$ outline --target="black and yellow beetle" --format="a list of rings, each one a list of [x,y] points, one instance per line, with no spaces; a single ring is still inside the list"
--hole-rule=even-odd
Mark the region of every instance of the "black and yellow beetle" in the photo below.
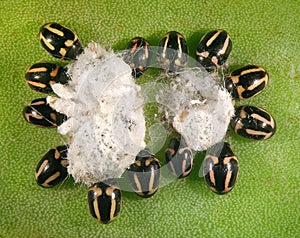
[[[75,32],[64,26],[58,23],[47,23],[41,27],[39,35],[41,43],[45,50],[47,50],[53,57],[61,59],[70,60],[75,60],[78,55],[83,52],[83,47]]]
[[[55,148],[48,151],[39,162],[36,168],[35,176],[37,184],[45,188],[50,188],[66,179],[68,175],[67,168],[68,164],[67,157],[67,146],[59,146]]]
[[[210,189],[212,191],[218,194],[222,195],[227,193],[232,190],[237,180],[239,167],[238,166],[238,162],[237,158],[232,151],[229,144],[226,142],[220,142],[211,147],[207,153],[203,162],[203,174],[206,183]]]
[[[55,84],[56,83],[66,84],[70,79],[66,69],[58,65],[52,63],[40,62],[41,63],[36,63],[30,66],[26,71],[25,76],[26,82],[30,87],[32,89],[39,92],[44,93],[52,93],[53,91],[51,87],[51,85]]]
[[[264,140],[268,139],[273,136],[276,131],[276,123],[273,117],[265,110],[261,108],[253,106],[245,105],[239,107],[235,109],[235,114],[231,120],[230,124],[236,134],[248,139],[257,140]]]
[[[118,185],[114,179],[108,179],[101,182],[96,183],[89,187],[88,194],[88,203],[90,212],[93,217],[99,221],[105,224],[109,223],[119,215],[121,208],[121,202],[122,204],[121,195],[121,191]]]
[[[129,181],[135,193],[144,198],[148,198],[154,195],[158,189],[160,180],[160,164],[156,157],[151,152],[146,149],[140,151],[136,158],[134,163],[127,169]]]
[[[56,127],[60,125],[65,121],[67,120],[67,116],[54,110],[47,102],[46,98],[39,98],[32,101],[24,108],[23,113],[24,119],[29,123],[36,126],[47,128],[51,128]]]
[[[173,138],[171,139],[168,147],[165,152],[165,156],[167,165],[168,168],[171,173],[178,178],[183,178],[189,175],[191,172],[193,164],[193,155],[192,151],[187,145],[184,139],[182,137],[180,138]]]
[[[268,83],[269,79],[269,75],[262,67],[254,65],[247,65],[231,72],[229,76],[225,81],[225,87],[230,93],[233,98],[236,99],[242,100],[250,98],[260,93],[264,90]]]
[[[160,40],[157,52],[157,60],[160,65],[160,66],[167,75],[175,75],[182,70],[182,68],[186,66],[188,57],[188,49],[186,41],[183,36],[178,32],[174,31],[170,31]]]
[[[152,55],[152,51],[150,48],[149,42],[143,38],[141,37],[136,37],[132,39],[131,39],[127,45],[123,56],[124,61],[132,68],[132,75],[135,79],[136,78],[140,77],[149,66],[151,61]]]
[[[196,58],[199,63],[209,72],[214,71],[220,68],[227,60],[231,52],[232,48],[232,42],[230,37],[228,33],[223,30],[219,29],[217,30],[211,31],[204,35],[199,42],[196,53]]]

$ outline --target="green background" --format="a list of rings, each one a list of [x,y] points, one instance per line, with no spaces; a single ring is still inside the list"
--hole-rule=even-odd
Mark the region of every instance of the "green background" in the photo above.
[[[298,0],[224,1],[67,1],[2,1],[0,3],[0,55],[1,59],[0,82],[0,119],[0,237],[192,237],[300,237],[300,167],[299,162],[300,110],[300,46],[300,5]],[[52,58],[40,45],[38,37],[39,27],[50,21],[58,22],[75,30],[84,44],[94,40],[107,48],[118,50],[123,49],[128,40],[136,36],[142,36],[149,40],[152,45],[157,45],[161,37],[170,30],[177,30],[186,37],[192,57],[199,40],[204,33],[217,28],[225,29],[230,33],[233,43],[233,50],[229,61],[231,70],[248,63],[262,65],[270,74],[270,84],[262,94],[241,104],[248,104],[260,106],[271,112],[277,123],[277,132],[272,139],[262,142],[249,141],[233,135],[230,141],[240,163],[240,174],[236,186],[232,192],[223,196],[219,196],[209,191],[198,173],[204,153],[199,153],[192,173],[188,178],[175,181],[169,185],[160,189],[154,197],[144,200],[128,192],[123,193],[123,204],[121,216],[109,225],[101,225],[89,215],[86,198],[88,189],[82,184],[76,184],[70,179],[60,186],[50,189],[43,189],[36,185],[33,172],[39,160],[49,149],[61,144],[62,138],[53,130],[36,128],[25,122],[22,116],[23,107],[31,100],[45,96],[31,90],[25,83],[24,74],[27,67],[39,61],[61,62]]]

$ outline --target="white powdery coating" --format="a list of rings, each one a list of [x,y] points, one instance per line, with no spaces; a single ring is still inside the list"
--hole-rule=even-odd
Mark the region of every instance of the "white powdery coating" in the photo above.
[[[68,66],[68,72],[73,80],[67,85],[57,84],[53,85],[53,91],[61,98],[47,97],[51,107],[60,112],[65,114],[70,118],[58,128],[58,132],[69,137],[70,141],[68,151],[68,160],[69,162],[68,171],[74,178],[76,182],[83,182],[88,185],[109,178],[119,178],[128,167],[133,163],[138,152],[145,147],[145,119],[143,113],[143,100],[140,94],[141,87],[136,85],[131,75],[131,69],[127,64],[123,62],[122,58],[112,52],[107,52],[99,45],[95,43],[90,43],[83,53],[78,58],[74,63]]]
[[[172,123],[174,128],[184,137],[189,147],[194,150],[199,151],[205,150],[224,139],[231,118],[234,114],[234,106],[230,94],[223,88],[219,86],[211,76],[199,69],[191,68],[192,69],[187,69],[177,77],[172,80],[170,87],[171,94],[162,91],[159,93],[156,100],[167,108],[166,111],[171,115],[173,115],[173,119]]]

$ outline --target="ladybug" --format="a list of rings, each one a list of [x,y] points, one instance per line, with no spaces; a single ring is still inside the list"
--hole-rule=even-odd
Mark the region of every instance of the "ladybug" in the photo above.
[[[157,52],[157,60],[160,65],[160,66],[167,75],[175,75],[185,67],[187,63],[188,57],[188,49],[186,41],[182,34],[178,32],[174,31],[170,31],[160,40],[159,45]]]
[[[148,198],[154,195],[157,191],[159,186],[160,178],[160,164],[156,157],[151,152],[145,149],[140,151],[136,158],[134,163],[127,169],[129,181],[135,193],[144,198]]]
[[[45,188],[50,188],[66,179],[68,175],[67,168],[68,164],[67,157],[67,146],[59,146],[55,148],[48,151],[39,162],[36,169],[35,176],[38,185]]]
[[[121,209],[122,198],[121,191],[116,181],[112,179],[108,179],[101,182],[96,183],[89,187],[88,192],[88,203],[90,212],[93,217],[102,223],[106,224],[110,222],[116,218],[119,214]]]
[[[267,85],[269,80],[269,75],[262,67],[254,65],[247,65],[231,72],[229,76],[225,81],[225,86],[226,88],[234,99],[244,100],[255,96],[263,91]]]
[[[42,45],[44,49],[50,53],[53,57],[61,59],[70,60],[75,60],[78,55],[83,52],[83,46],[75,32],[64,26],[58,23],[52,23],[48,23],[44,25],[40,28],[39,37]]]
[[[231,52],[232,48],[232,42],[230,37],[228,33],[224,30],[219,29],[215,30],[209,32],[200,39],[196,52],[196,58],[199,63],[209,72],[214,71],[218,69],[225,64]]]
[[[229,143],[225,142],[220,142],[211,147],[207,153],[203,162],[203,173],[205,181],[208,186],[210,190],[220,195],[225,194],[232,190],[236,182],[238,175],[238,170],[239,170],[237,157],[235,156],[230,147]]]
[[[51,87],[51,85],[55,84],[56,83],[67,84],[70,79],[66,69],[58,65],[52,63],[40,62],[42,63],[37,63],[30,66],[26,71],[25,76],[26,82],[30,87],[32,89],[39,92],[44,93],[52,93],[53,91]]]
[[[136,78],[140,77],[144,72],[149,67],[152,56],[152,51],[150,48],[149,42],[145,39],[141,37],[135,37],[129,41],[125,49],[125,52],[123,56],[124,60],[132,69],[132,75],[135,79]]]
[[[39,98],[32,101],[24,108],[23,113],[24,118],[27,122],[31,124],[39,127],[50,128],[56,127],[60,125],[65,121],[67,120],[67,116],[54,110],[47,102],[47,98]]]
[[[253,106],[247,105],[238,107],[235,111],[235,114],[231,120],[230,124],[236,134],[245,138],[255,140],[264,140],[268,139],[273,136],[276,131],[276,123],[272,115],[265,110],[261,108]]]
[[[182,137],[180,138],[173,138],[171,139],[168,147],[165,152],[165,155],[167,166],[169,170],[175,177],[180,178],[184,178],[188,176],[191,172],[193,164],[193,155],[192,151],[187,145],[184,139]]]

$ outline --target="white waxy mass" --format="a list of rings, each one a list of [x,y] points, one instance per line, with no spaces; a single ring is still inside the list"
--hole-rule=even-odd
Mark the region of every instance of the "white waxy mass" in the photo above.
[[[69,137],[68,159],[69,163],[68,169],[68,173],[72,175],[76,182],[83,182],[87,184],[101,181],[108,178],[117,178],[121,176],[125,169],[133,163],[138,152],[145,147],[145,121],[143,113],[143,100],[140,94],[140,86],[136,85],[134,80],[131,76],[131,68],[123,61],[121,57],[111,52],[106,51],[99,45],[95,43],[90,43],[84,51],[73,64],[68,65],[68,72],[73,80],[67,85],[57,84],[53,85],[53,90],[60,98],[48,97],[48,101],[53,108],[62,113],[66,114],[70,118],[58,128],[58,132]]]

